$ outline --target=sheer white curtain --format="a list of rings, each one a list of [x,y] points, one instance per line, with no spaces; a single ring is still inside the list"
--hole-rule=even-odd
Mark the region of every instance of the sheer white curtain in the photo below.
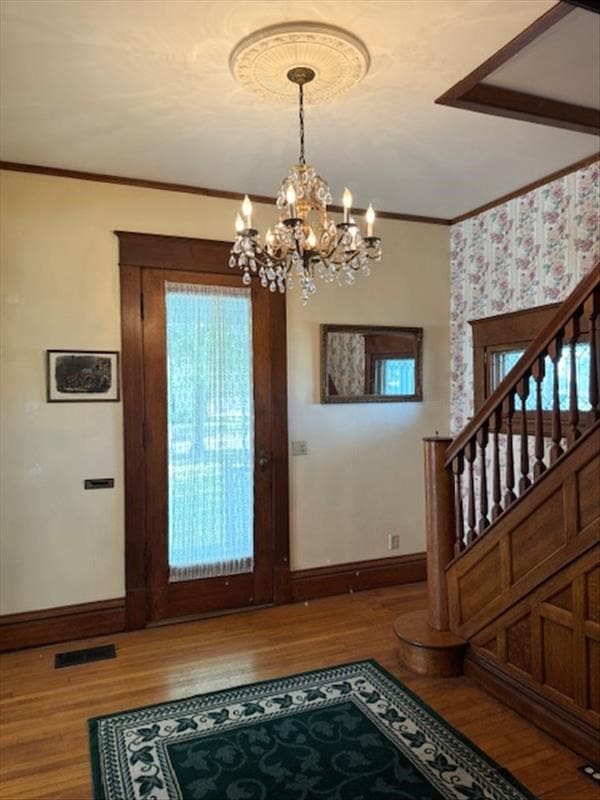
[[[251,300],[249,289],[166,282],[168,416],[168,534],[169,578],[171,582],[253,571],[254,437]]]

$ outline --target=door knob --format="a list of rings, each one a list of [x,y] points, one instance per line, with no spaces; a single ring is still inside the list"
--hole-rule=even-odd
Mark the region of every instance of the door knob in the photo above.
[[[258,465],[261,470],[265,470],[269,463],[269,460],[264,451],[260,451],[258,459],[257,461]]]

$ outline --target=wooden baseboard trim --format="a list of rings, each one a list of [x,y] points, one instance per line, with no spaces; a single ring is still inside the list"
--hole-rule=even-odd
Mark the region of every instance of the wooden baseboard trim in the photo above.
[[[426,580],[426,553],[416,553],[401,556],[341,564],[310,569],[293,571],[290,573],[291,591],[291,598],[293,602],[316,599],[322,597],[352,592]]]
[[[125,598],[108,600],[0,616],[0,653],[27,648],[121,632],[125,629]]]
[[[469,649],[465,659],[465,674],[474,680],[491,694],[555,738],[565,746],[595,762],[598,758],[599,731],[586,721],[565,709],[505,672],[501,668]]]
[[[0,652],[4,652],[121,632],[131,627],[139,627],[126,622],[125,598],[116,599],[0,616]],[[426,561],[424,552],[403,556],[343,564],[293,572],[288,582],[287,570],[278,576],[278,602],[282,603],[313,599],[338,594],[426,580]]]

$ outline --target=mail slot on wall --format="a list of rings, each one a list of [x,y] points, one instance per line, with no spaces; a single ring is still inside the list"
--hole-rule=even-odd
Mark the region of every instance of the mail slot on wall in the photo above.
[[[114,488],[114,478],[99,478],[97,479],[84,479],[84,489],[99,489]]]

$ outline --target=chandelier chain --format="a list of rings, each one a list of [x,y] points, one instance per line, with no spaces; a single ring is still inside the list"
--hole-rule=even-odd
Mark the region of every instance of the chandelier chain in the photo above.
[[[299,83],[299,115],[300,137],[300,157],[299,162],[301,165],[305,165],[305,161],[304,122],[304,99],[303,84]]]

